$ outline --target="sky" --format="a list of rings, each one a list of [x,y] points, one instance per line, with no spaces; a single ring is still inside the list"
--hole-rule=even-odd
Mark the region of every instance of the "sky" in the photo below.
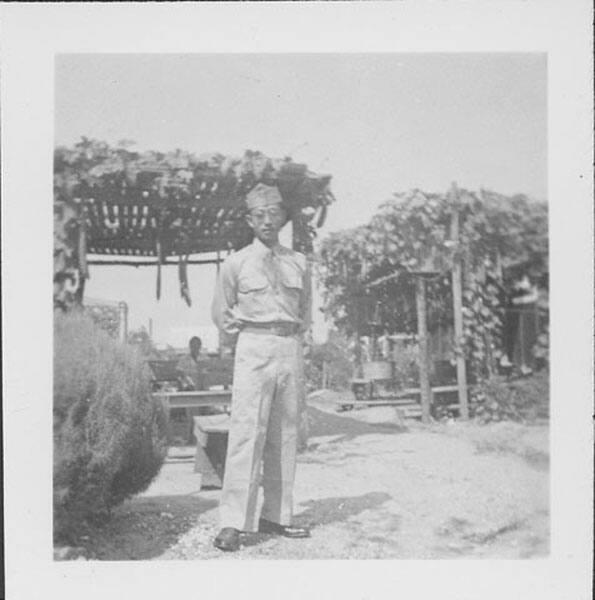
[[[487,188],[505,194],[521,193],[547,201],[547,68],[545,54],[457,54],[314,54],[60,55],[56,61],[55,96],[55,144],[71,145],[84,136],[114,143],[122,139],[133,140],[137,149],[166,151],[179,148],[199,154],[216,152],[239,156],[247,149],[258,150],[272,157],[290,156],[313,170],[332,175],[331,187],[337,199],[319,235],[365,223],[391,194],[417,187],[429,192],[446,191],[452,182],[469,189]],[[176,267],[164,268],[161,301],[155,299],[156,268],[93,267],[86,289],[86,296],[129,303],[131,329],[153,322],[153,336],[158,343],[184,346],[191,335],[200,335],[213,350],[218,341],[209,312],[216,269],[209,267],[189,267],[189,282],[193,305],[188,308],[179,295]],[[322,340],[325,328],[318,310],[320,299],[316,296],[314,336]]]

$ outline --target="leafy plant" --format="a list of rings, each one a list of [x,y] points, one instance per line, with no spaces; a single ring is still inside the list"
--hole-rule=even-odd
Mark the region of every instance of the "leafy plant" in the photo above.
[[[144,326],[138,329],[130,331],[128,335],[128,343],[138,349],[142,356],[147,357],[156,357],[158,354],[151,338]],[[177,358],[175,351],[173,358]]]
[[[113,147],[104,142],[84,137],[71,147],[58,146],[54,152],[54,208],[55,212],[54,293],[56,305],[66,308],[81,298],[86,274],[83,263],[86,245],[90,252],[107,253],[129,251],[158,257],[160,262],[169,255],[183,257],[191,253],[239,248],[252,240],[252,233],[243,216],[245,195],[258,182],[277,185],[286,200],[293,223],[296,244],[309,252],[315,229],[323,223],[327,205],[334,199],[329,188],[330,176],[311,173],[304,164],[294,163],[290,158],[272,159],[257,151],[247,150],[242,156],[227,156],[217,153],[199,156],[179,149],[171,152],[135,151],[127,140]],[[180,266],[180,280],[183,297],[188,301],[184,269]]]
[[[58,312],[55,317],[54,344],[54,531],[56,538],[68,538],[83,520],[107,513],[115,505],[146,488],[159,471],[166,453],[166,422],[162,407],[150,395],[149,378],[142,359],[131,349],[119,344],[81,312],[76,311],[66,315]]]
[[[395,382],[399,388],[416,387],[419,383],[419,368],[418,366],[419,348],[418,344],[410,344],[401,345],[393,354],[393,363]]]
[[[460,352],[468,359],[477,379],[490,377],[501,351],[502,312],[511,283],[506,276],[506,265],[521,261],[527,264],[531,277],[547,282],[547,205],[532,201],[521,195],[508,197],[484,190],[476,194],[461,189],[456,196],[429,194],[415,190],[402,194],[396,194],[394,199],[382,205],[368,224],[349,230],[330,234],[319,246],[316,272],[324,291],[324,310],[339,329],[347,334],[369,335],[373,326],[376,332],[408,333],[417,331],[415,288],[415,273],[427,272],[427,318],[429,331],[453,323],[453,304],[450,273],[455,260],[463,265],[463,338],[454,342],[455,353]],[[459,212],[459,239],[451,239],[453,208]]]
[[[313,345],[308,352],[305,363],[305,370],[307,387],[311,390],[321,389],[325,383],[329,388],[337,391],[347,389],[353,373],[353,365],[350,359],[347,339],[334,338],[323,344]],[[323,382],[323,375],[326,371],[327,382]]]
[[[549,414],[549,373],[543,371],[526,378],[510,381],[502,377],[494,377],[471,389],[471,416],[483,423],[506,420],[519,421],[533,421],[537,418],[546,418]]]
[[[549,329],[547,326],[538,336],[535,344],[533,348],[533,354],[536,360],[536,367],[540,370],[549,368]]]
[[[97,304],[96,303],[86,305],[84,309],[86,314],[90,317],[97,326],[114,338],[118,337],[120,330],[120,311],[118,307],[108,304]]]

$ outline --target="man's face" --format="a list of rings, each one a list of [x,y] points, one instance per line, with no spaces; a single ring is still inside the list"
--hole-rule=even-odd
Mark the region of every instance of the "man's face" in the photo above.
[[[200,353],[202,343],[198,340],[192,340],[190,343],[190,351],[192,356],[198,356]]]
[[[286,221],[286,214],[284,209],[278,204],[265,205],[252,209],[248,215],[247,219],[249,224],[253,230],[256,237],[263,243],[268,246],[277,243],[279,232]]]

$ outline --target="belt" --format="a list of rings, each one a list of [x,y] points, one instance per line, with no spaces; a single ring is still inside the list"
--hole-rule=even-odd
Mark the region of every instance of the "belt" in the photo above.
[[[244,326],[240,331],[253,334],[265,334],[283,337],[290,337],[295,335],[298,333],[299,327],[297,323],[275,323],[271,324],[252,324]]]

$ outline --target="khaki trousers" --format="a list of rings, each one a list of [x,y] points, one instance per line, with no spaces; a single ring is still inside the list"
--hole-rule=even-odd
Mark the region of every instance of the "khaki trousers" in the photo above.
[[[270,334],[242,332],[239,337],[235,357],[230,426],[225,471],[219,511],[221,527],[231,527],[244,531],[257,531],[256,511],[261,471],[264,499],[261,516],[270,521],[284,525],[291,523],[298,434],[299,410],[302,405],[304,386],[302,343],[298,336],[282,337]]]

